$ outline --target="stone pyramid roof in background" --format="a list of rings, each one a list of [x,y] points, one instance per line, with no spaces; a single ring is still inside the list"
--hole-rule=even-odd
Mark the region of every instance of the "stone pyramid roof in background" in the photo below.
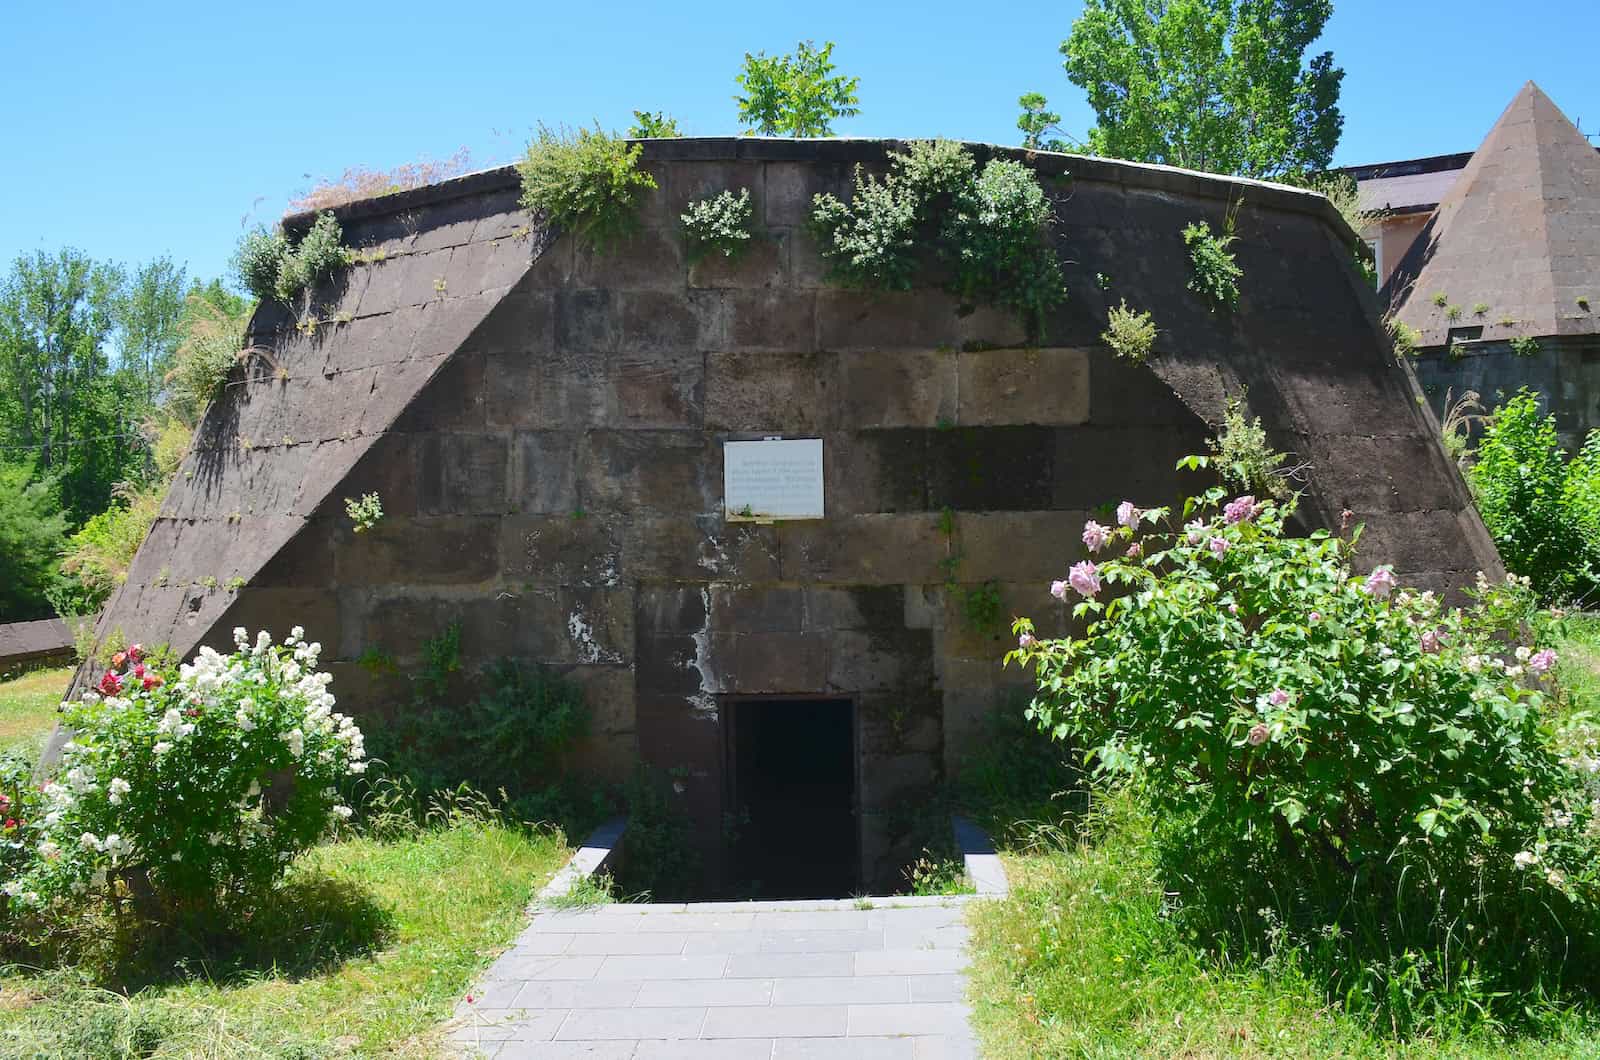
[[[1399,319],[1422,332],[1421,346],[1446,344],[1451,327],[1483,327],[1484,340],[1600,333],[1600,155],[1543,91],[1531,81],[1525,84],[1498,120],[1398,266],[1382,292]],[[1439,292],[1464,311],[1456,322],[1434,300]],[[1476,318],[1469,308],[1482,302],[1490,309]],[[1579,298],[1586,299],[1593,309],[1582,308]]]

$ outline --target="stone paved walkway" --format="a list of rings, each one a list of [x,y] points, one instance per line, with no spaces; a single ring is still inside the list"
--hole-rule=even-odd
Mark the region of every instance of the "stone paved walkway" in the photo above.
[[[961,899],[889,898],[863,908],[853,901],[610,905],[583,910],[538,912],[513,948],[500,957],[450,1029],[453,1041],[496,1060],[583,1058],[762,1060],[940,1060],[977,1056],[963,997],[967,936]]]

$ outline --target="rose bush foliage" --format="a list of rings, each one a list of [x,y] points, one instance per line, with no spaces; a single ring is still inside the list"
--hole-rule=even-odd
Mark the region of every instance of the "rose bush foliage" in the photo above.
[[[1359,532],[1286,537],[1285,524],[1295,505],[1240,497],[1225,505],[1222,490],[1215,489],[1186,503],[1179,527],[1165,508],[1142,511],[1124,501],[1114,529],[1091,522],[1083,536],[1091,555],[1051,588],[1088,625],[1083,635],[1041,641],[1029,620],[1018,619],[1019,646],[1006,659],[1034,667],[1038,690],[1028,714],[1047,733],[1076,742],[1101,775],[1136,778],[1158,812],[1189,823],[1186,842],[1216,840],[1270,864],[1274,858],[1312,866],[1329,878],[1392,876],[1402,865],[1426,862],[1432,879],[1500,878],[1590,906],[1597,885],[1593,842],[1597,805],[1585,783],[1597,770],[1593,728],[1581,717],[1555,730],[1541,688],[1555,656],[1514,642],[1533,600],[1524,579],[1481,585],[1475,605],[1448,609],[1430,592],[1397,591],[1390,567],[1355,576],[1350,565]]]
[[[101,897],[158,903],[163,907],[220,903],[257,893],[276,882],[291,861],[350,813],[337,792],[343,778],[366,769],[363,735],[352,720],[332,710],[331,676],[316,669],[321,645],[304,642],[299,627],[279,646],[263,630],[252,643],[243,628],[234,630],[236,650],[226,657],[207,647],[174,673],[153,667],[136,645],[117,655],[94,690],[63,706],[63,723],[73,732],[56,773],[44,784],[30,818],[20,824],[21,841],[30,856],[4,886],[13,908],[38,909],[62,899]]]

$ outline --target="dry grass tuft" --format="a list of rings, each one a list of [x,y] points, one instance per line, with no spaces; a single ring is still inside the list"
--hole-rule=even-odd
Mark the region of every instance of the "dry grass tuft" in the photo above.
[[[468,172],[471,166],[470,150],[463,146],[457,153],[443,160],[424,159],[387,170],[377,170],[364,166],[348,167],[340,177],[321,181],[297,198],[290,200],[287,212],[320,211],[331,209],[354,201],[387,195],[448,180]]]

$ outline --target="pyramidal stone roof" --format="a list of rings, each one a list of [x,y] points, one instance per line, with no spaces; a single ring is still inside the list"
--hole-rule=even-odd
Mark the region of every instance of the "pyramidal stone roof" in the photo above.
[[[1530,80],[1518,91],[1401,261],[1382,292],[1399,319],[1422,333],[1422,347],[1446,344],[1451,326],[1482,326],[1484,339],[1505,339],[1521,335],[1543,337],[1600,333],[1600,155],[1543,91]],[[1450,320],[1446,308],[1435,304],[1437,294],[1465,311],[1457,321]],[[1482,303],[1490,308],[1476,319],[1467,308]],[[1593,305],[1592,311],[1578,304],[1581,297]]]

